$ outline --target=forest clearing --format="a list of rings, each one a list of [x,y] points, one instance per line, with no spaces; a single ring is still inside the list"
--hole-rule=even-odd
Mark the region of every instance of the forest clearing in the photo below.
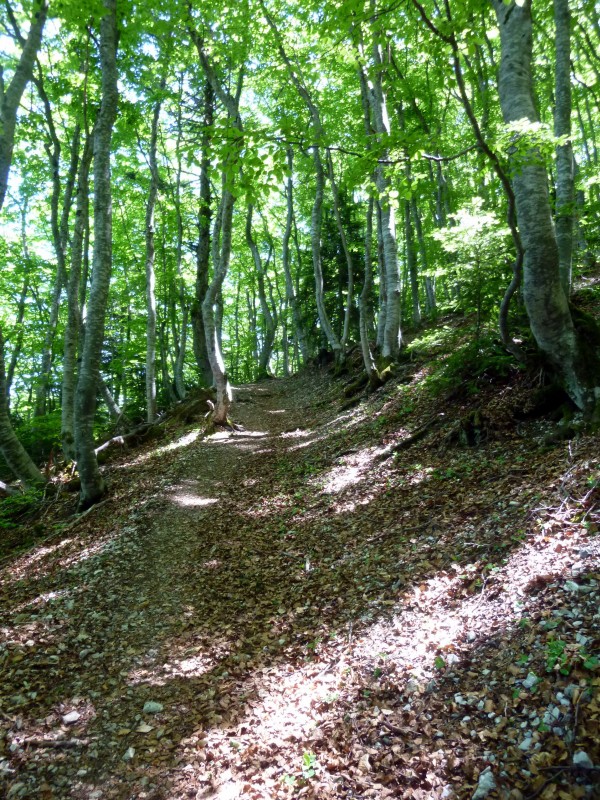
[[[8,800],[246,800],[402,798],[420,800],[586,800],[600,796],[600,510],[600,141],[600,3],[596,0],[202,0],[5,0],[0,12],[0,794]]]

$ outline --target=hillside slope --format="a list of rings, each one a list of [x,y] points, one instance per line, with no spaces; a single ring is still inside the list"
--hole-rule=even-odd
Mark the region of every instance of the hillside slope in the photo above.
[[[239,388],[234,414],[244,430],[203,437],[198,423],[172,430],[172,438],[115,456],[106,468],[111,488],[108,500],[85,515],[62,524],[54,508],[39,522],[52,537],[2,564],[0,591],[2,642],[0,773],[4,796],[14,798],[335,798],[597,797],[600,768],[598,685],[600,569],[598,440],[593,435],[548,445],[543,421],[513,421],[510,410],[527,402],[527,389],[511,382],[492,386],[476,400],[457,391],[443,402],[422,390],[417,365],[364,402],[346,409],[341,383],[322,371]]]

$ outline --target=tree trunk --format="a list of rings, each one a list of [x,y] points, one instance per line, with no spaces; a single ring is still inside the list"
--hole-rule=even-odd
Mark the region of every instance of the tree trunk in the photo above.
[[[46,0],[35,0],[29,33],[24,41],[18,63],[9,85],[5,87],[0,81],[0,210],[2,209],[7,189],[8,179],[13,153],[17,114],[23,93],[32,77],[37,55],[41,44],[43,30],[47,16],[48,8]]]
[[[145,215],[145,261],[146,283],[146,309],[147,313],[146,332],[146,372],[145,376],[146,390],[146,419],[148,423],[153,423],[157,413],[156,386],[156,336],[157,330],[155,257],[154,228],[155,222],[154,217],[159,185],[159,178],[157,160],[157,149],[158,127],[162,101],[160,98],[155,104],[152,118],[150,144],[148,159],[150,171],[150,182]],[[160,87],[161,93],[164,88],[164,79]]]
[[[233,397],[220,345],[217,324],[215,317],[215,307],[219,293],[227,272],[231,251],[232,222],[234,199],[223,179],[223,189],[220,209],[215,224],[220,229],[213,232],[213,276],[203,301],[202,308],[207,349],[217,396],[212,418],[215,424],[226,425],[228,421],[228,412]]]
[[[395,210],[390,198],[390,181],[382,164],[378,163],[375,176],[375,180],[379,196],[380,218],[382,224],[378,228],[382,237],[382,249],[385,273],[385,293],[386,297],[385,316],[385,325],[383,333],[382,353],[384,357],[392,360],[397,357],[401,345],[402,337],[400,319],[401,284],[397,252]],[[371,106],[376,133],[381,142],[390,135],[390,126],[385,95],[383,90],[382,79],[383,61],[379,44],[375,42],[373,46],[374,76],[370,83],[368,96]],[[385,148],[379,161],[387,159],[388,152]]]
[[[556,148],[556,236],[558,245],[560,274],[563,290],[568,298],[571,291],[574,214],[575,210],[574,175],[574,159],[571,141],[567,141]],[[554,0],[555,36],[555,91],[554,134],[558,137],[571,137],[571,77],[570,54],[570,17],[568,0]]]
[[[347,296],[344,314],[343,334],[341,340],[342,353],[345,353],[345,348],[349,338],[351,315],[354,297],[354,266],[351,252],[347,240],[341,215],[339,192],[333,168],[333,161],[328,147],[326,154],[329,178],[332,192],[334,214],[339,233],[342,250],[344,254],[347,266]]]
[[[203,385],[210,386],[212,382],[212,374],[205,335],[205,328],[202,316],[202,304],[208,288],[209,278],[211,223],[211,191],[210,176],[212,128],[214,112],[214,91],[208,78],[205,83],[204,96],[204,112],[201,146],[200,183],[200,198],[198,214],[198,227],[199,235],[196,253],[196,274],[195,291],[192,314],[193,348],[197,366]]]
[[[102,100],[96,123],[94,137],[94,237],[92,281],[86,320],[86,332],[76,393],[75,414],[75,444],[77,463],[81,481],[80,509],[84,509],[98,501],[105,491],[105,483],[100,473],[94,448],[93,429],[96,406],[96,395],[104,332],[104,327],[112,261],[112,203],[110,162],[112,133],[117,111],[118,95],[116,58],[117,42],[116,0],[103,0],[105,13],[100,22],[100,55]]]
[[[9,417],[6,389],[6,382],[4,358],[4,342],[1,328],[0,331],[0,451],[16,477],[27,486],[45,483],[43,476],[21,444],[15,434],[11,425]]]
[[[81,325],[80,288],[85,232],[89,224],[89,171],[93,154],[92,137],[87,136],[79,167],[74,230],[73,231],[71,247],[71,261],[67,292],[68,313],[64,336],[61,417],[61,437],[64,456],[71,461],[75,458],[74,414],[77,354]]]
[[[532,149],[514,176],[513,183],[518,222],[524,249],[524,300],[534,337],[539,347],[561,374],[566,390],[579,408],[593,410],[600,392],[598,358],[593,347],[584,347],[575,330],[567,299],[560,280],[558,247],[549,203],[547,173],[536,151]],[[538,121],[534,98],[531,67],[532,55],[532,33],[531,0],[506,5],[499,0],[492,0],[500,29],[502,51],[499,78],[499,93],[503,116],[506,123],[527,120],[533,123]]]
[[[373,217],[374,200],[370,197],[367,208],[365,239],[364,274],[363,288],[359,300],[359,324],[361,348],[365,369],[370,380],[373,380],[377,373],[369,341],[370,327],[369,323],[372,288],[372,272],[373,268],[372,261]]]
[[[263,378],[269,376],[269,366],[274,346],[276,330],[276,324],[268,302],[265,287],[265,271],[258,247],[253,237],[252,226],[253,206],[248,204],[245,233],[247,245],[251,251],[255,267],[258,287],[259,300],[263,319],[263,339],[259,359],[259,367],[258,378]]]
[[[292,148],[288,146],[287,153],[288,168],[289,172],[286,187],[286,222],[282,245],[282,260],[286,289],[286,298],[288,305],[291,309],[294,332],[297,339],[303,363],[307,363],[309,356],[308,346],[294,287],[291,269],[290,248],[290,240],[292,233],[294,213],[293,206],[293,153]]]

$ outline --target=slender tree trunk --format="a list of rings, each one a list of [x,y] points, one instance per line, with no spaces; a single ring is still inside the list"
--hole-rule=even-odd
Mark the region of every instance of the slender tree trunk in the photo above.
[[[247,245],[251,251],[255,267],[258,289],[259,300],[263,319],[263,330],[262,345],[259,358],[259,367],[258,378],[263,378],[269,376],[269,364],[272,354],[275,340],[276,324],[268,303],[265,287],[265,271],[258,247],[253,237],[252,226],[253,206],[248,204],[245,233]]]
[[[373,220],[374,201],[371,197],[368,202],[366,219],[364,269],[364,276],[363,287],[359,301],[359,324],[361,348],[365,369],[370,380],[374,379],[377,373],[369,341],[370,326],[369,324],[372,289],[372,273],[373,269],[372,258]]]
[[[71,261],[67,292],[68,312],[64,336],[61,414],[61,436],[63,451],[66,458],[71,460],[75,458],[74,412],[75,402],[77,353],[81,326],[80,290],[85,232],[89,224],[89,172],[93,154],[93,138],[88,135],[80,161],[76,201],[75,221],[71,246]]]
[[[406,245],[406,260],[411,290],[412,302],[412,313],[413,323],[416,329],[420,326],[422,321],[419,291],[419,280],[416,249],[414,237],[413,222],[411,211],[411,200],[404,200],[405,229]]]
[[[209,80],[206,79],[204,93],[203,128],[201,142],[200,187],[200,197],[198,215],[198,227],[199,235],[196,253],[196,272],[195,291],[191,314],[192,318],[193,346],[197,366],[203,385],[210,386],[212,382],[212,373],[205,334],[205,328],[202,316],[202,304],[208,288],[211,241],[211,190],[210,177],[212,129],[215,103],[214,91]]]
[[[309,352],[299,307],[297,301],[291,269],[290,248],[290,239],[292,234],[294,214],[293,201],[293,154],[292,147],[287,148],[288,175],[286,187],[286,222],[282,244],[282,262],[285,280],[287,305],[291,308],[294,331],[302,357],[303,363],[308,362]]]
[[[215,230],[213,234],[213,276],[202,305],[202,310],[208,354],[217,395],[213,416],[213,423],[223,425],[227,424],[229,408],[232,400],[232,392],[221,349],[215,312],[218,296],[227,273],[231,250],[232,222],[234,199],[223,179],[221,206],[215,224],[221,232]]]
[[[158,195],[159,183],[159,177],[157,161],[157,148],[158,128],[162,99],[156,102],[153,111],[148,159],[150,171],[150,183],[146,207],[145,226],[146,310],[147,314],[146,333],[146,372],[145,376],[146,390],[146,418],[148,423],[152,423],[156,419],[157,410],[156,387],[156,338],[157,330],[155,256],[155,208]],[[164,80],[160,88],[162,93],[164,86]]]
[[[177,395],[180,400],[185,399],[187,393],[184,380],[184,368],[187,344],[189,309],[187,300],[185,283],[182,273],[183,251],[183,220],[181,208],[181,186],[182,164],[181,150],[182,124],[181,101],[177,113],[177,138],[176,147],[177,169],[175,199],[175,205],[177,224],[176,265],[179,301],[182,316],[181,325],[181,330],[174,371],[174,378]]]
[[[117,41],[116,0],[103,0],[105,13],[100,22],[100,54],[102,98],[94,132],[94,242],[92,282],[86,320],[86,332],[76,393],[75,414],[75,449],[81,484],[80,508],[86,508],[98,501],[105,491],[105,484],[99,470],[94,448],[93,428],[96,406],[96,394],[103,341],[105,317],[112,261],[112,204],[110,163],[112,131],[116,117],[118,96],[116,57]]]
[[[343,331],[341,342],[342,353],[344,353],[349,338],[351,317],[354,297],[354,267],[352,254],[349,248],[341,214],[339,192],[333,168],[333,162],[330,150],[327,149],[326,154],[329,178],[332,192],[334,214],[337,226],[343,253],[345,257],[347,266],[347,296],[344,314],[344,320]]]
[[[597,353],[590,347],[583,349],[574,327],[567,299],[560,280],[558,247],[553,224],[548,192],[547,172],[533,148],[529,157],[513,177],[518,222],[525,253],[524,264],[524,300],[533,334],[539,347],[561,374],[566,389],[578,407],[589,410],[595,407],[600,391]],[[534,98],[531,67],[532,57],[532,33],[531,0],[523,0],[517,5],[514,1],[507,5],[499,0],[492,0],[500,29],[502,52],[499,79],[499,91],[503,117],[507,124],[525,119],[533,123],[538,121]]]
[[[110,416],[114,422],[120,422],[123,418],[123,411],[116,400],[114,395],[110,390],[103,377],[99,374],[98,379],[98,387],[108,409]]]
[[[575,209],[574,174],[574,160],[572,146],[570,140],[556,148],[556,235],[558,247],[561,283],[565,294],[569,297],[571,290],[574,215]],[[568,0],[554,0],[555,36],[556,45],[555,64],[555,95],[554,132],[556,137],[571,137],[571,111],[572,107],[571,96],[570,36],[571,32],[569,6]]]
[[[402,338],[400,316],[401,284],[397,250],[395,211],[390,195],[390,180],[382,163],[378,163],[375,176],[376,185],[379,195],[380,218],[381,224],[378,230],[382,237],[382,249],[385,271],[385,289],[386,301],[385,326],[383,332],[382,355],[388,359],[395,359],[400,349]],[[368,97],[371,106],[376,133],[381,142],[391,134],[385,94],[383,90],[382,79],[383,60],[379,43],[375,41],[373,48],[374,76],[369,85]],[[388,151],[384,149],[380,161],[387,159]]]

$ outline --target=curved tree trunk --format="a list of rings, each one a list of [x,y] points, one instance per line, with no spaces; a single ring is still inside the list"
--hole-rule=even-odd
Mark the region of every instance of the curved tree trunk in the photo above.
[[[37,55],[41,44],[43,29],[47,18],[48,6],[46,0],[35,0],[33,11],[32,20],[27,38],[23,42],[23,46],[17,67],[8,86],[0,85],[0,210],[2,209],[7,189],[9,172],[12,160],[17,113],[23,94],[27,85],[32,78]],[[10,14],[12,12],[7,4]]]
[[[519,228],[524,249],[524,278],[523,295],[533,335],[539,347],[561,374],[566,390],[579,408],[590,410],[595,407],[600,391],[600,375],[597,355],[591,347],[585,349],[575,330],[567,298],[561,283],[559,268],[559,254],[549,201],[547,172],[534,149],[513,177],[513,184]],[[534,98],[531,66],[532,60],[532,33],[531,0],[507,5],[499,0],[492,0],[500,29],[502,52],[499,77],[499,93],[503,116],[506,123],[527,120],[533,123],[538,121]]]
[[[94,141],[94,239],[92,281],[86,319],[86,332],[76,393],[75,414],[75,446],[77,462],[81,483],[80,508],[84,509],[98,501],[105,491],[105,483],[100,473],[94,447],[93,431],[99,370],[104,334],[104,326],[112,260],[112,205],[110,160],[112,133],[117,111],[118,95],[116,57],[117,41],[116,0],[103,0],[105,12],[100,24],[100,50],[102,101],[95,128]]]

